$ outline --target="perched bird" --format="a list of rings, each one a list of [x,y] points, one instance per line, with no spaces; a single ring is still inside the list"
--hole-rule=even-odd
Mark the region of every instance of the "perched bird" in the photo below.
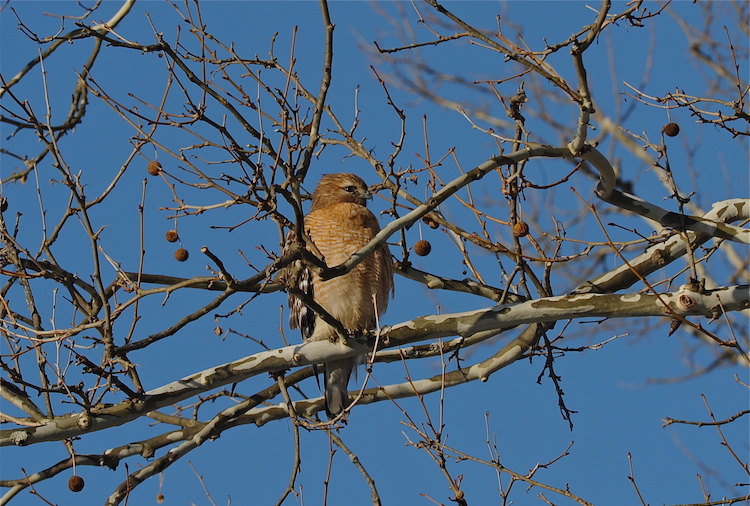
[[[393,292],[393,270],[390,253],[386,245],[382,245],[349,272],[341,276],[323,280],[300,261],[287,267],[284,274],[285,282],[310,297],[343,326],[350,334],[370,330],[376,326],[376,320],[386,309]],[[311,211],[304,217],[304,229],[328,266],[336,266],[348,260],[350,256],[369,242],[380,230],[377,218],[366,206],[366,201],[372,197],[365,182],[353,173],[324,174],[313,193]],[[325,403],[329,419],[337,416],[349,405],[348,380],[358,361],[356,357],[326,363],[324,369]],[[289,293],[290,328],[299,328],[305,341],[336,340],[336,330],[317,315],[298,298]],[[287,237],[287,244],[294,240],[293,230]]]

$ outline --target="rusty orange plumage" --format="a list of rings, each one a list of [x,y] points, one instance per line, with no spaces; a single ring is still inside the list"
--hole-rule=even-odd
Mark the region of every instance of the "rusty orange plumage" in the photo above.
[[[325,281],[301,264],[287,267],[286,281],[311,297],[349,332],[356,333],[374,329],[377,317],[385,311],[393,291],[393,268],[388,247],[383,244],[348,273]],[[365,182],[353,173],[324,174],[313,193],[311,211],[304,217],[304,229],[329,267],[339,265],[368,243],[380,230],[377,218],[366,206],[366,201],[371,197]],[[349,405],[347,383],[358,359],[353,358],[328,362],[324,368],[326,410],[330,418],[336,416]],[[336,338],[336,331],[318,316],[299,299],[290,293],[290,327],[301,329],[304,338],[313,341]]]

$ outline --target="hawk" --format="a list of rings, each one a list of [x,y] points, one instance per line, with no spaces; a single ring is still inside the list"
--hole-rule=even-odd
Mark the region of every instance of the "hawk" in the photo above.
[[[286,283],[309,296],[350,333],[358,333],[375,328],[376,320],[386,309],[393,292],[393,270],[390,253],[386,245],[382,245],[349,272],[325,281],[299,261],[287,267],[284,276]],[[366,201],[372,197],[365,182],[353,173],[324,174],[313,193],[311,210],[304,218],[304,229],[328,266],[338,265],[348,260],[350,256],[368,243],[380,230],[377,218],[366,206]],[[357,357],[327,362],[324,367],[325,407],[330,420],[349,406],[348,381],[357,361]],[[300,329],[304,339],[308,341],[335,340],[337,335],[336,330],[317,315],[298,298],[289,292],[290,328]],[[286,242],[292,241],[294,232],[290,232]]]

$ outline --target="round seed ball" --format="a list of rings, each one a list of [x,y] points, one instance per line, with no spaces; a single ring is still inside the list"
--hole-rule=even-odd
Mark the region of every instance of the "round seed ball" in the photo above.
[[[183,262],[187,260],[189,256],[189,254],[187,250],[183,248],[180,248],[175,251],[174,255],[175,259],[181,262]]]
[[[428,216],[424,216],[422,219],[423,222],[428,225],[431,229],[435,229],[439,228],[439,226],[438,222],[433,219],[432,217]]]
[[[663,128],[664,133],[668,136],[673,137],[677,136],[679,133],[680,129],[679,125],[673,122],[671,122],[666,125]]]
[[[152,161],[147,165],[147,169],[148,173],[154,176],[158,175],[161,171],[162,167],[159,161]]]
[[[165,235],[166,240],[169,242],[176,242],[179,238],[178,234],[176,230],[168,230]]]
[[[417,255],[422,256],[426,256],[430,254],[431,250],[431,245],[428,241],[424,240],[420,240],[415,243],[414,247],[414,251]]]
[[[529,227],[527,223],[523,221],[518,221],[513,227],[512,233],[516,237],[523,237],[529,234]]]
[[[69,489],[74,492],[80,492],[84,488],[85,484],[83,478],[77,475],[74,475],[69,478],[68,485]]]

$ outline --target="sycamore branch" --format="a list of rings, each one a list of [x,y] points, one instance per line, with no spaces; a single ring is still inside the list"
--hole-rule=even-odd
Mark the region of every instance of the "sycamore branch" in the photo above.
[[[740,285],[700,291],[691,283],[674,292],[662,294],[590,294],[550,297],[516,303],[509,303],[462,313],[424,316],[386,328],[380,334],[380,349],[394,348],[408,344],[451,336],[469,337],[481,332],[496,332],[521,325],[582,318],[614,318],[703,316],[714,319],[724,313],[750,308],[750,285]],[[240,382],[258,375],[362,355],[371,351],[366,338],[352,340],[348,345],[323,341],[305,343],[259,353],[196,373],[148,392],[140,398],[126,400],[119,404],[58,417],[39,426],[0,431],[0,446],[33,444],[39,442],[65,439],[123,424],[154,411],[224,385]],[[505,352],[491,364],[477,365],[473,373],[479,379],[486,380],[497,368],[498,363],[507,365],[509,357],[516,359],[520,356],[518,344],[511,343],[516,349]],[[304,401],[314,405],[314,411],[322,409],[322,402]],[[301,406],[298,413],[307,411]]]

